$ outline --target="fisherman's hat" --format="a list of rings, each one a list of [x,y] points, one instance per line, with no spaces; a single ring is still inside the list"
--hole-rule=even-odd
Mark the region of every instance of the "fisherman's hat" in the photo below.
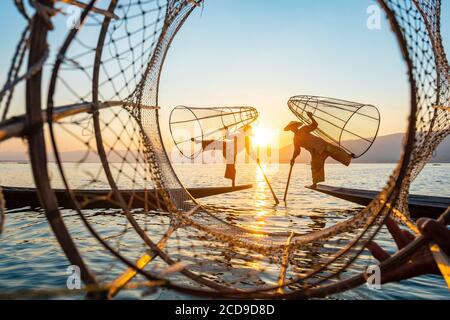
[[[284,129],[284,131],[289,131],[293,129],[298,129],[301,125],[302,127],[302,123],[297,121],[291,121]]]

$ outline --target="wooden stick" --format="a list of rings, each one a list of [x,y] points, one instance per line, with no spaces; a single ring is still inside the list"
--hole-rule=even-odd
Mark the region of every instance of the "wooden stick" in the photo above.
[[[446,111],[450,111],[450,107],[446,106],[434,106],[435,109],[440,110]]]
[[[287,182],[285,191],[284,196],[284,202],[286,202],[287,198],[288,191],[290,183],[292,173],[294,164],[291,164]]]
[[[450,258],[441,250],[439,246],[433,243],[430,243],[429,246],[432,253],[434,259],[443,277],[446,282],[449,289],[450,289]]]
[[[124,272],[117,278],[108,286],[108,299],[111,299],[118,294],[120,290],[126,286],[138,273],[135,269],[129,268]],[[152,261],[153,261],[157,254],[155,251],[151,251],[145,254],[140,257],[136,263],[136,269],[142,269]],[[165,236],[157,245],[160,249],[164,249],[170,237],[176,229],[174,227],[170,227]]]
[[[119,17],[112,12],[108,12],[110,11],[99,9],[101,8],[92,7],[91,10],[92,12],[100,14],[112,19],[119,19]],[[87,4],[85,4],[79,1],[75,0],[59,0],[60,2],[67,3],[67,4],[75,6],[79,8],[84,9],[87,7]]]
[[[272,194],[276,204],[277,206],[279,203],[279,201],[271,185],[269,180],[266,175],[262,167],[259,159],[257,159],[257,163],[261,171],[268,186]]]
[[[108,287],[108,298],[111,299],[118,294],[120,290],[126,286],[138,273],[136,269],[132,268],[130,268],[125,271],[111,283]],[[137,260],[136,265],[137,269],[142,269],[150,263],[158,254],[154,251],[150,250],[149,252],[144,254]],[[173,225],[167,231],[163,238],[158,242],[157,247],[163,250],[166,246],[171,236],[176,229]],[[185,214],[188,217],[196,213],[200,206],[197,205],[191,210]]]

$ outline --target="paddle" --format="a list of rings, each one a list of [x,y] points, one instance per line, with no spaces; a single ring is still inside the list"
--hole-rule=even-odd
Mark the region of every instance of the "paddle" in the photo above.
[[[288,179],[286,186],[285,192],[284,195],[284,202],[286,202],[287,198],[288,191],[291,178],[292,172],[294,166],[293,162],[290,167]]]
[[[277,206],[280,203],[271,185],[269,180],[266,175],[261,165],[259,158],[257,159],[257,163],[261,171],[268,186],[272,194],[276,204]]]

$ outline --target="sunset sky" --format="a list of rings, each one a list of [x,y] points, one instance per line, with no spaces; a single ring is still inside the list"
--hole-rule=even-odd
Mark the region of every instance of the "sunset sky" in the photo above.
[[[318,1],[296,0],[271,1],[249,0],[233,0],[221,1],[206,1],[204,8],[193,14],[178,34],[168,55],[161,83],[161,105],[170,107],[179,105],[198,106],[219,106],[242,105],[256,106],[261,114],[260,125],[278,131],[288,122],[295,119],[287,107],[287,101],[291,96],[305,94],[326,96],[376,105],[380,110],[382,119],[380,135],[405,131],[409,105],[409,92],[405,66],[397,44],[383,12],[381,30],[369,30],[366,23],[368,18],[367,8],[377,2],[369,0],[324,0]],[[450,2],[443,1],[443,36],[446,46],[450,48]],[[281,133],[281,145],[289,143],[291,138],[289,134]]]
[[[168,119],[171,110],[180,104],[194,107],[245,106],[257,107],[261,115],[259,125],[262,130],[271,130],[274,136],[290,121],[295,119],[287,107],[287,101],[291,96],[305,94],[326,96],[376,105],[380,110],[382,119],[380,135],[401,132],[405,130],[409,104],[409,92],[405,66],[395,39],[382,11],[381,30],[369,30],[366,24],[368,17],[367,8],[377,2],[370,0],[324,0],[318,1],[296,0],[263,1],[259,0],[211,0],[193,13],[175,39],[167,57],[161,80],[160,104],[161,108],[161,123],[166,144],[170,147],[171,141],[168,132]],[[0,10],[3,17],[0,21],[0,30],[14,30],[14,32],[4,32],[2,36],[5,40],[0,46],[1,71],[0,78],[2,82],[14,49],[11,45],[24,24],[10,1],[0,1]],[[442,33],[445,46],[450,48],[450,1],[443,1]],[[291,135],[280,131],[281,146],[291,142]],[[22,113],[23,105],[14,105],[16,113]]]

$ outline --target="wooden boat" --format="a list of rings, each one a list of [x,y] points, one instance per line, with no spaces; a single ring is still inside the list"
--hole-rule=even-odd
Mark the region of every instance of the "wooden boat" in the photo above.
[[[450,198],[420,195],[410,195],[408,200],[411,217],[416,218],[424,217],[437,218],[448,208],[450,207]],[[319,192],[354,203],[365,206],[369,204],[379,193],[379,191],[346,188],[323,185],[318,185],[317,188],[306,187],[309,189]]]
[[[35,188],[7,187],[2,187],[7,209],[14,209],[30,207],[31,208],[40,208],[40,203]],[[113,197],[110,190],[73,190],[79,203],[83,203],[83,208],[88,209],[97,209],[101,208],[110,209],[118,208],[118,205],[111,201]],[[152,206],[155,210],[158,206],[158,202],[155,196],[156,191],[130,190],[122,190],[121,193],[127,203],[132,203],[132,208],[142,208],[146,205],[147,207]],[[231,187],[217,187],[195,188],[187,188],[188,192],[196,199],[225,194],[250,189],[254,186],[250,184]],[[73,208],[70,198],[65,189],[54,189],[60,207],[69,209]]]

